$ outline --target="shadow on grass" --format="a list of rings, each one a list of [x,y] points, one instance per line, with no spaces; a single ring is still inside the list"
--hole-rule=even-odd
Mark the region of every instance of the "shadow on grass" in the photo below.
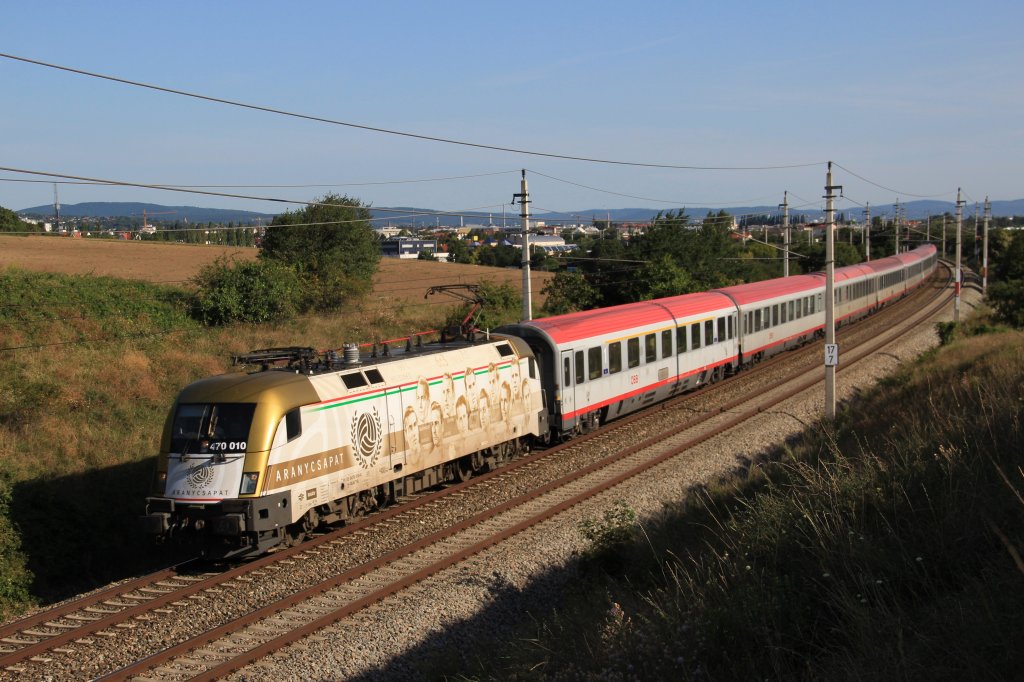
[[[181,551],[155,545],[140,530],[137,519],[143,512],[144,502],[155,467],[155,458],[53,479],[38,479],[15,484],[9,511],[11,520],[20,531],[22,551],[27,558],[27,568],[34,574],[31,593],[43,603],[51,603],[106,584],[169,564],[184,557]]]

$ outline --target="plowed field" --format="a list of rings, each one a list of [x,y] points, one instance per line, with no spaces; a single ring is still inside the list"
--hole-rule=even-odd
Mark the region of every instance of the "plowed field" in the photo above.
[[[0,236],[0,268],[15,266],[28,270],[81,274],[104,275],[186,286],[202,267],[212,263],[221,255],[250,261],[256,258],[257,250],[244,248],[116,240]],[[413,260],[385,259],[381,261],[375,280],[374,297],[412,302],[421,301],[430,286],[461,283],[475,283],[486,280],[498,283],[508,283],[521,291],[522,275],[520,270]],[[551,273],[542,272],[532,274],[533,299],[536,303],[542,300],[539,293]]]

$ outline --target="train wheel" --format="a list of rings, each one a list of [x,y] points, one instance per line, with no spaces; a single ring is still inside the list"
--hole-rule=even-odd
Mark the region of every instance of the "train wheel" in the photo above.
[[[286,537],[285,541],[288,546],[293,546],[302,542],[315,529],[318,524],[318,517],[315,509],[311,509],[297,522],[288,526],[286,530]]]
[[[464,482],[468,480],[472,477],[473,473],[472,456],[465,456],[452,463],[451,467],[454,479],[458,482]]]

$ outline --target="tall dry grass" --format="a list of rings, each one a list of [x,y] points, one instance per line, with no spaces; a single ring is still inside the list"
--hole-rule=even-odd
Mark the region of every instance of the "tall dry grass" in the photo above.
[[[538,615],[474,673],[480,677],[733,680],[1018,679],[1024,662],[1019,615],[1024,607],[1024,448],[1024,334],[1007,332],[962,340],[909,367],[867,394],[833,425],[812,428],[799,443],[770,453],[764,465],[740,472],[734,481],[695,491],[661,518],[636,527],[631,542],[597,549],[582,562],[583,578],[556,612]]]

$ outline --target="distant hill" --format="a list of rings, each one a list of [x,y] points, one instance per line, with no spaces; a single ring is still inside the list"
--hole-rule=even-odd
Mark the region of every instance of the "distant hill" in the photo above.
[[[237,210],[165,205],[133,202],[88,202],[61,206],[62,217],[89,217],[100,218],[141,216],[144,209],[155,220],[164,221],[186,220],[193,223],[255,223],[259,220],[268,225],[274,214]],[[447,226],[500,224],[503,216],[492,213],[467,213],[460,215],[443,215],[431,209],[408,207],[370,208],[374,217],[380,219],[377,225],[385,224],[427,226]],[[659,213],[659,209],[641,208],[599,209],[594,208],[556,213],[541,213],[530,215],[533,220],[579,222],[587,224],[594,220],[610,219],[614,222],[647,222]],[[955,203],[931,200],[918,200],[899,204],[908,219],[919,219],[944,213],[955,214]],[[707,214],[724,210],[734,216],[752,216],[778,213],[778,206],[761,206],[719,208],[699,207],[680,207],[692,218],[704,218]],[[992,215],[999,217],[1024,215],[1024,199],[1005,201],[991,201]],[[45,218],[52,216],[53,208],[50,204],[16,211],[23,215]],[[894,203],[871,205],[871,216],[893,216]],[[836,211],[851,219],[863,219],[863,209],[859,207],[840,206]],[[823,217],[822,209],[791,209],[791,215],[802,215],[812,220]],[[517,225],[520,219],[516,208],[507,212],[504,217],[507,226]],[[974,205],[972,201],[964,207],[963,218],[974,218]]]
[[[208,222],[221,223],[254,223],[258,220],[268,223],[275,215],[241,210],[209,208],[189,206],[169,206],[149,203],[133,202],[86,202],[75,204],[61,204],[61,217],[85,217],[104,218],[137,216],[141,217],[144,210],[153,220],[166,221],[187,221],[191,223],[204,223]],[[44,205],[18,210],[19,214],[45,218],[53,215],[53,205]]]

